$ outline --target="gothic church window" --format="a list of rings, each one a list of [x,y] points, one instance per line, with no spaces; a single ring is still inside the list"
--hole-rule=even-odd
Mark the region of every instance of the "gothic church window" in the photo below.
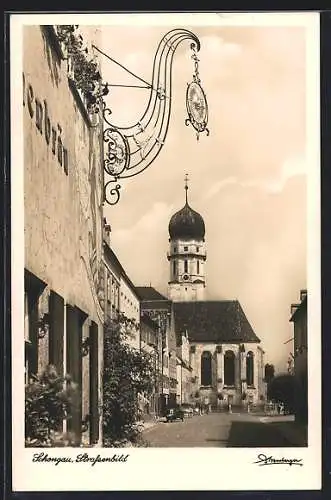
[[[235,385],[235,356],[233,352],[229,350],[225,352],[224,359],[224,384],[227,385],[231,386]]]
[[[246,375],[247,385],[250,386],[254,385],[254,355],[252,351],[250,351],[247,353],[246,362]]]
[[[201,385],[206,386],[208,386],[212,385],[212,364],[211,353],[208,351],[204,351],[201,356]]]

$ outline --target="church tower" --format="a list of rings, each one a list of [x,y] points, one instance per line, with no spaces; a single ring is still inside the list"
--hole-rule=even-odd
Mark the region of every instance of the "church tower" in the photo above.
[[[185,206],[171,217],[169,224],[169,236],[170,250],[167,255],[170,266],[170,276],[168,284],[168,293],[169,299],[175,302],[192,301],[200,301],[204,300],[205,290],[205,263],[206,259],[205,240],[205,226],[204,221],[200,214],[193,210],[188,203],[188,177],[186,173],[185,182]]]

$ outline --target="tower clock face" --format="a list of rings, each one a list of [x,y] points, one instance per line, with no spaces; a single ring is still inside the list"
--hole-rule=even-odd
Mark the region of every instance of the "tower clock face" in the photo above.
[[[184,274],[183,276],[183,280],[185,281],[189,280],[189,278],[188,274]]]

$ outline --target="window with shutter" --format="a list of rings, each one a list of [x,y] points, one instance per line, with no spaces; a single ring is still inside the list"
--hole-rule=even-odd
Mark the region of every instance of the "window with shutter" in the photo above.
[[[59,295],[53,291],[51,291],[49,299],[49,315],[50,319],[49,330],[49,362],[55,366],[59,376],[63,376],[64,372],[64,361],[63,357],[64,343],[64,299]]]
[[[90,385],[90,444],[96,444],[99,439],[99,407],[98,403],[99,399],[98,395],[99,391],[98,374],[99,374],[98,351],[98,327],[96,323],[92,321],[89,331],[90,345],[89,357]]]

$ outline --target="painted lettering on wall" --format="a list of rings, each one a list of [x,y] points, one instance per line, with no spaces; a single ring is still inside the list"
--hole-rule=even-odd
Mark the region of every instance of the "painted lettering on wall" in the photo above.
[[[60,124],[53,124],[51,121],[47,103],[45,99],[42,102],[35,94],[32,85],[26,81],[24,73],[23,74],[23,106],[27,108],[30,118],[35,121],[36,127],[40,134],[44,136],[47,146],[50,146],[52,153],[57,160],[59,164],[63,169],[66,175],[68,175],[69,167],[68,152],[67,148],[64,147],[62,139],[62,128]]]

